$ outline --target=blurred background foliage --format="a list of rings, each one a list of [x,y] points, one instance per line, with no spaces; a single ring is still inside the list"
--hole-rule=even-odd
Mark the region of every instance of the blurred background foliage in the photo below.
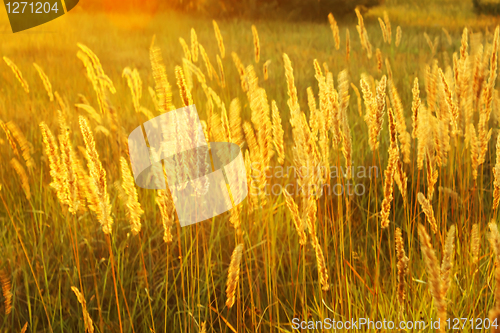
[[[383,0],[175,0],[170,2],[176,9],[183,10],[194,10],[207,15],[219,17],[229,16],[257,18],[262,18],[275,16],[280,18],[314,20],[318,19],[324,20],[324,12],[331,12],[337,15],[351,14],[356,6],[361,6],[366,8],[381,4]]]
[[[348,16],[350,21],[354,21],[354,8],[359,7],[362,14],[375,11],[377,15],[380,8],[390,11],[392,15],[398,22],[398,17],[411,25],[411,21],[415,19],[419,22],[426,17],[439,25],[443,25],[443,19],[477,19],[477,15],[489,16],[488,20],[500,14],[500,0],[150,0],[146,1],[142,0],[81,0],[77,8],[82,10],[99,11],[105,11],[109,13],[134,13],[139,12],[153,14],[165,11],[172,11],[184,13],[193,16],[220,19],[229,18],[259,20],[318,21],[323,23],[326,18],[325,13],[332,12],[338,21],[343,21],[344,17]],[[418,13],[417,17],[407,17],[410,13]]]
[[[475,11],[482,14],[492,15],[496,15],[500,14],[500,1],[498,0],[472,0]]]
[[[125,12],[135,8],[147,9],[149,11],[173,10],[193,14],[197,14],[213,18],[220,18],[239,17],[251,19],[263,19],[316,20],[324,21],[325,17],[324,13],[332,12],[334,15],[339,16],[348,14],[353,15],[355,6],[360,6],[362,12],[371,7],[382,4],[385,0],[170,0],[166,1],[156,0],[145,1],[141,0],[105,1],[99,0],[80,0],[81,7],[85,9],[102,9],[114,12]]]

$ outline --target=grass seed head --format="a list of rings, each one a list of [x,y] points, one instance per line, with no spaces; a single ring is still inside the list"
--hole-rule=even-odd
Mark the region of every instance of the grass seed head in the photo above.
[[[14,62],[9,59],[8,57],[4,56],[3,58],[6,63],[11,69],[25,91],[27,93],[29,93],[29,87],[28,83],[24,78],[21,72]]]
[[[216,21],[214,19],[213,21],[213,25],[215,34],[218,44],[221,57],[223,60],[225,57],[225,49],[224,45],[223,38],[218,25]]]
[[[228,274],[226,286],[226,305],[229,309],[233,306],[236,300],[236,289],[238,284],[240,272],[240,266],[244,247],[243,243],[239,243],[241,244],[237,245],[232,254]]]
[[[252,29],[253,40],[254,48],[255,62],[258,63],[259,63],[260,59],[260,44],[259,37],[257,29],[255,25],[252,25],[251,29]]]

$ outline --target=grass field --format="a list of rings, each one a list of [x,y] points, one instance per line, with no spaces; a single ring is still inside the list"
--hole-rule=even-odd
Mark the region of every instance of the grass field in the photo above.
[[[13,35],[2,11],[0,54],[11,60],[22,74],[21,80],[3,59],[0,65],[0,254],[0,332],[20,332],[27,323],[27,332],[232,332],[293,332],[293,317],[301,321],[344,320],[366,318],[376,321],[424,321],[426,326],[414,332],[453,331],[454,317],[474,319],[474,327],[487,332],[483,320],[500,312],[500,235],[496,229],[500,188],[500,160],[498,139],[500,101],[496,87],[498,59],[497,17],[476,16],[469,1],[392,1],[362,14],[372,51],[371,59],[356,28],[357,17],[337,18],[340,44],[337,50],[326,12],[324,23],[218,20],[226,57],[222,56],[211,19],[170,13],[117,15],[76,10],[50,23]],[[246,168],[251,185],[268,189],[265,203],[252,189],[240,208],[203,222],[182,228],[161,212],[171,199],[168,193],[128,186],[119,157],[130,167],[126,138],[131,131],[149,118],[194,101],[212,141],[242,139],[242,149],[257,167]],[[311,197],[294,191],[287,200],[280,189],[297,189],[298,182],[304,186],[329,183],[332,189],[357,185],[362,194],[329,193]],[[165,109],[158,105],[158,92],[165,87],[165,79],[154,79],[152,69],[160,67],[149,57],[154,35],[154,47],[160,47],[172,96]],[[182,36],[191,50],[191,28],[213,64],[212,80],[202,57],[183,68]],[[284,169],[294,170],[308,163],[339,171],[330,177],[280,173],[280,150],[284,150]],[[133,202],[135,190],[142,210],[140,233],[134,234],[128,203]],[[51,153],[42,135],[42,121],[53,134],[60,151]],[[142,87],[142,96],[133,94],[123,73],[126,67],[138,69],[131,86]],[[51,99],[33,63],[40,66],[60,98]],[[378,19],[387,12],[393,35],[386,43]],[[113,223],[110,234],[98,207],[106,206],[107,194]],[[260,62],[256,63],[252,24],[259,35]],[[241,58],[245,75],[240,77],[232,52]],[[428,326],[431,320],[441,319],[441,331]],[[349,60],[346,54],[346,28],[350,31]],[[363,328],[360,332],[387,332],[391,329]],[[345,177],[346,164],[354,167],[352,178]],[[91,50],[77,56],[79,42]],[[308,86],[315,98],[315,108],[308,100]],[[415,96],[414,79],[418,78],[420,97]],[[256,145],[248,144],[250,133],[255,131]],[[103,69],[91,61],[83,65],[96,54]],[[117,92],[112,93],[104,75],[108,76]],[[80,116],[87,120],[91,134],[86,132]],[[460,332],[472,332],[469,320]],[[241,105],[241,127],[235,105]],[[99,96],[108,98],[101,110]],[[182,71],[187,83],[177,83]],[[229,118],[229,130],[219,124]],[[96,173],[101,162],[106,175]],[[89,142],[89,135],[96,141],[96,151]],[[220,56],[225,86],[217,60]],[[263,66],[269,59],[266,80]],[[134,102],[145,112],[136,112]],[[171,242],[163,240],[171,232]]]

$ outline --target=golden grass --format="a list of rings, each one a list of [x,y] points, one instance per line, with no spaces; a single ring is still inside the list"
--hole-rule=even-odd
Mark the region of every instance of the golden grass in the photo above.
[[[404,309],[406,296],[405,283],[405,277],[407,274],[408,263],[409,259],[406,255],[404,247],[404,242],[402,236],[401,229],[396,227],[395,236],[395,243],[397,259],[397,293],[398,301],[400,308],[401,313]]]
[[[33,63],[33,64],[39,75],[43,83],[48,95],[51,102],[54,100],[54,96],[52,91],[52,87],[50,81],[48,77],[40,66],[35,63]]]
[[[28,177],[24,168],[22,165],[16,158],[12,158],[10,162],[11,165],[17,174],[20,180],[21,186],[28,201],[31,199],[31,191]]]
[[[105,234],[111,234],[112,230],[113,219],[110,212],[111,207],[107,190],[106,172],[101,163],[94,138],[87,121],[84,117],[80,116],[79,121],[81,131],[86,148],[88,167],[91,180],[91,191],[93,194],[93,201],[89,203],[89,207],[97,214],[98,219],[101,224]]]
[[[75,294],[78,300],[82,307],[84,322],[85,328],[85,332],[88,333],[93,333],[94,331],[94,327],[93,322],[87,310],[87,306],[86,301],[83,295],[78,289],[77,287],[72,286],[71,288]]]
[[[5,72],[6,93],[2,110],[0,153],[6,167],[0,170],[0,220],[6,223],[0,238],[1,272],[14,272],[1,287],[11,290],[10,311],[0,322],[9,331],[20,331],[23,321],[34,331],[56,331],[59,325],[82,331],[202,331],[265,332],[289,328],[290,318],[361,317],[371,307],[372,315],[397,321],[439,318],[498,316],[498,233],[495,229],[500,198],[498,120],[497,64],[498,31],[468,27],[460,38],[457,27],[415,29],[419,22],[405,23],[389,6],[358,13],[358,38],[348,38],[355,25],[328,20],[321,24],[286,25],[259,21],[259,34],[247,24],[229,22],[183,21],[166,35],[158,24],[158,38],[150,40],[152,29],[123,43],[116,39],[102,45],[79,34],[78,54],[59,67],[51,66],[34,50],[30,53],[5,52],[19,67]],[[249,197],[235,208],[208,221],[181,228],[176,218],[176,199],[169,190],[137,189],[129,165],[127,134],[147,120],[181,106],[196,105],[206,137],[211,141],[230,141],[242,147]],[[486,221],[491,223],[491,250],[483,244]],[[190,46],[177,43],[179,31],[191,32]],[[364,176],[358,167],[377,167],[376,175]],[[346,28],[345,55],[339,31]],[[363,195],[351,194],[355,186],[364,186]],[[17,71],[31,91],[26,94]],[[164,176],[165,170],[158,166],[153,172]],[[196,139],[183,137],[182,145]],[[105,235],[97,231],[98,221]],[[122,50],[142,50],[129,54]]]
[[[223,60],[225,57],[225,48],[223,38],[218,25],[216,21],[214,20],[213,19],[213,24],[215,35],[218,45],[221,57]]]
[[[437,232],[437,224],[432,206],[427,198],[420,192],[419,192],[417,197],[421,207],[426,217],[426,218],[430,225],[434,234],[438,233]]]
[[[495,285],[495,290],[494,294],[495,300],[495,309],[497,312],[500,308],[500,249],[500,234],[496,222],[492,220],[488,225],[491,232],[489,239],[491,247],[495,255],[495,276],[494,274],[496,284]]]
[[[328,16],[328,21],[329,19],[331,29],[333,34],[333,38],[335,43],[335,49],[338,50],[339,50],[340,46],[340,38],[339,29],[336,21],[332,13],[329,13]]]
[[[7,316],[11,313],[12,309],[12,298],[11,285],[10,278],[8,278],[3,270],[0,270],[0,282],[2,286],[2,292],[4,299],[4,306],[5,316]]]
[[[5,62],[11,69],[14,73],[16,77],[27,94],[28,92],[29,94],[29,86],[27,82],[23,77],[22,73],[21,72],[14,62],[11,61],[8,57],[4,56],[3,59]]]
[[[192,28],[191,31],[191,53],[193,62],[197,62],[198,61],[199,49],[199,45],[196,32],[194,28]]]
[[[402,28],[399,26],[398,25],[396,31],[396,35],[395,46],[398,47],[399,47],[400,44],[402,39]]]
[[[389,150],[389,161],[386,169],[384,173],[385,178],[384,181],[384,199],[382,202],[382,208],[380,213],[381,217],[381,227],[386,229],[389,225],[389,216],[391,208],[391,204],[393,199],[393,185],[395,172],[397,164],[399,160],[399,149],[397,144],[396,135],[396,123],[394,118],[394,114],[391,108],[389,108],[388,113],[391,142]]]
[[[229,268],[226,286],[226,296],[227,298],[226,305],[229,309],[234,305],[236,298],[236,289],[238,285],[239,278],[240,272],[240,267],[244,246],[243,244],[239,244],[234,250],[231,256],[231,262]]]
[[[428,280],[429,290],[433,296],[434,304],[437,309],[437,314],[442,324],[445,323],[447,318],[446,307],[443,290],[444,290],[442,279],[440,275],[440,270],[437,258],[434,250],[430,241],[430,237],[425,230],[422,224],[418,224],[418,233],[428,276]],[[441,324],[439,331],[444,333],[446,330],[446,325]]]
[[[253,40],[254,46],[255,59],[255,63],[259,63],[260,59],[260,43],[259,38],[258,31],[255,25],[252,25],[251,29],[252,29]]]
[[[127,162],[124,157],[120,157],[120,161],[122,177],[122,187],[126,195],[125,204],[127,208],[127,216],[132,226],[131,230],[134,235],[136,235],[140,232],[141,228],[141,224],[140,220],[144,212],[138,200],[138,196],[133,177],[130,170]]]

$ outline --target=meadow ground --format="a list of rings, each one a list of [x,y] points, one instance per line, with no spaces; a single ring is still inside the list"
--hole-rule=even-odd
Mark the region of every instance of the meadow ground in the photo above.
[[[491,222],[497,219],[494,197],[500,197],[500,184],[495,184],[497,143],[500,109],[496,81],[494,30],[500,19],[472,14],[469,1],[393,1],[363,14],[373,56],[369,58],[356,29],[357,17],[337,18],[341,41],[337,51],[326,13],[324,23],[231,20],[218,22],[226,51],[223,58],[210,20],[172,13],[121,15],[75,11],[45,25],[13,35],[2,13],[0,54],[13,61],[29,86],[28,94],[4,60],[0,67],[0,157],[0,284],[0,332],[19,332],[27,322],[27,332],[83,332],[91,326],[97,332],[293,332],[293,318],[308,320],[369,318],[374,321],[425,321],[421,332],[434,332],[429,320],[445,319],[468,318],[479,331],[500,302],[500,270],[494,275],[500,261],[500,236]],[[244,142],[256,131],[257,145],[241,144],[258,167],[246,169],[255,186],[276,185],[264,202],[252,193],[240,209],[188,227],[170,226],[172,241],[163,241],[170,219],[160,214],[161,192],[137,189],[142,210],[140,234],[132,234],[127,194],[119,157],[128,159],[124,138],[143,121],[164,111],[147,89],[161,87],[162,82],[153,78],[150,51],[153,37],[162,54],[174,106],[181,107],[190,98],[181,96],[174,66],[183,68],[190,94],[213,139],[230,135],[234,141],[242,130],[234,111],[239,100],[242,121],[247,123]],[[284,169],[315,162],[339,171],[329,182],[345,189],[357,183],[362,195],[328,194],[316,199],[295,193],[287,201],[279,189],[286,185],[313,181],[308,177],[279,173],[279,147],[285,149]],[[99,165],[86,162],[85,156],[93,151],[82,137],[80,115],[86,118],[95,139],[99,159],[104,169],[113,221],[112,234],[105,234],[92,196],[102,178],[85,176]],[[74,154],[65,154],[85,166],[81,169],[61,168],[51,172],[51,156],[42,137],[41,122]],[[207,86],[183,64],[184,53],[179,36],[190,46],[193,27],[214,68],[212,80],[201,57],[193,64],[202,71]],[[137,114],[128,81],[122,74],[125,67],[136,68],[142,81],[142,97],[138,101],[147,111]],[[83,64],[92,54],[77,56],[79,42],[94,52],[117,91],[110,93],[96,63]],[[41,66],[62,101],[51,101],[33,62]],[[378,20],[386,11],[391,22],[392,42],[385,42]],[[80,209],[73,215],[71,192],[88,186]],[[369,130],[377,133],[377,119],[383,118],[379,149],[371,150]],[[412,113],[417,99],[412,90],[418,76],[421,102],[416,122]],[[256,63],[251,24],[257,26],[261,60]],[[245,68],[242,79],[230,53],[236,52]],[[106,94],[110,105],[100,112],[98,94]],[[347,162],[356,170],[351,179],[342,176]],[[214,76],[222,77],[216,55],[222,58],[225,87]],[[229,114],[230,129],[215,126],[224,122],[224,108]],[[287,53],[293,68],[293,78],[285,73]],[[311,87],[317,107],[308,104],[307,87]],[[346,28],[350,32],[349,61],[346,56]],[[375,178],[357,171],[371,168],[377,171]],[[263,164],[270,165],[267,178],[259,176]],[[284,144],[280,146],[279,130],[278,117],[284,132]],[[299,110],[295,109],[293,85],[297,90]],[[389,114],[395,117],[391,142]],[[398,25],[403,33],[396,47]],[[273,99],[279,111],[271,116]],[[269,151],[276,151],[268,163],[265,159]],[[461,331],[472,331],[469,320]],[[309,127],[319,133],[316,142]],[[266,79],[263,64],[269,59]],[[464,27],[467,45],[461,41]],[[360,100],[350,82],[360,91]],[[415,123],[420,129],[411,136]]]

